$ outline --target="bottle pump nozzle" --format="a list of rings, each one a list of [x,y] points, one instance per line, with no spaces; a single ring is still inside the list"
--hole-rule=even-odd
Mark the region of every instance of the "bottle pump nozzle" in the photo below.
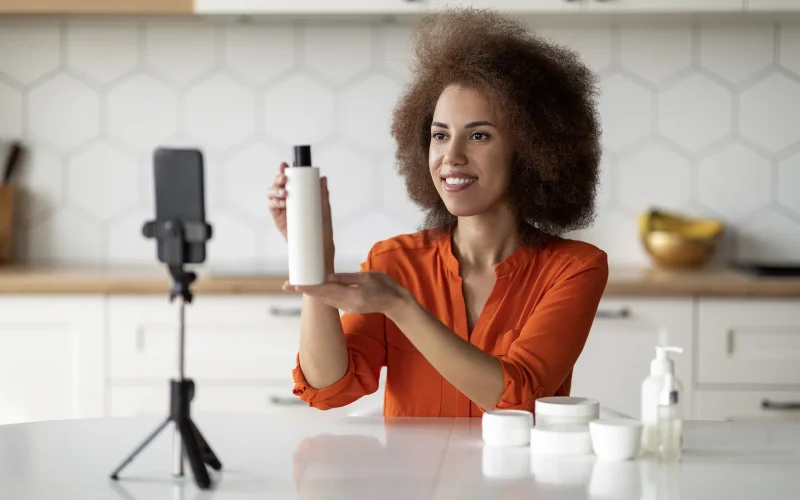
[[[669,352],[683,353],[683,349],[679,347],[671,346],[659,346],[661,345],[655,347],[657,355],[657,359],[669,359],[666,353]]]
[[[679,347],[658,345],[655,347],[656,351],[656,358],[651,361],[651,374],[674,374],[674,363],[668,356],[667,352],[683,353],[683,349]]]

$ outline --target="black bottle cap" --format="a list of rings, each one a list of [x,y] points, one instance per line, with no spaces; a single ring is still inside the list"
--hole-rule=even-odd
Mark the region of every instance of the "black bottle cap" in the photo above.
[[[309,145],[299,145],[294,147],[294,167],[301,167],[312,166],[311,157],[311,149]]]

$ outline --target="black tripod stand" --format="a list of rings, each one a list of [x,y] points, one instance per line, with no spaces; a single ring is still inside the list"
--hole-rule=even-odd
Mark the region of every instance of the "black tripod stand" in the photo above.
[[[156,238],[165,244],[166,261],[172,278],[172,284],[169,295],[170,303],[179,296],[179,339],[178,378],[170,381],[170,414],[121,464],[110,476],[115,481],[122,469],[136,457],[171,421],[174,425],[174,475],[183,477],[183,452],[184,449],[197,484],[202,490],[210,487],[211,481],[205,463],[215,470],[220,470],[222,465],[192,420],[190,414],[190,405],[194,395],[194,382],[184,377],[185,304],[192,302],[191,284],[196,278],[196,274],[184,270],[184,250],[186,243],[203,242],[210,238],[211,226],[204,223],[183,223],[179,221],[157,221],[146,223],[142,231],[147,238]]]

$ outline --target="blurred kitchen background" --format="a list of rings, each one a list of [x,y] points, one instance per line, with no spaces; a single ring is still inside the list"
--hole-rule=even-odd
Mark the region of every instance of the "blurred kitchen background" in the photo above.
[[[199,383],[194,412],[316,412],[291,393],[300,329],[300,295],[281,292],[287,269],[286,248],[268,215],[266,192],[282,161],[291,162],[294,144],[311,144],[314,162],[330,180],[338,271],[356,270],[375,241],[417,229],[421,219],[397,174],[389,126],[393,106],[408,77],[409,36],[421,13],[444,0],[250,0],[122,0],[107,3],[84,0],[0,0],[0,11],[26,14],[0,16],[0,165],[16,165],[0,191],[0,423],[165,412],[177,357],[177,307],[168,301],[168,273],[156,257],[156,243],[141,236],[142,225],[153,217],[152,153],[157,146],[196,146],[205,153],[207,217],[215,230],[187,318],[186,374]],[[780,274],[797,274],[800,267],[800,2],[793,0],[462,0],[515,12],[546,37],[574,48],[599,76],[604,149],[597,219],[591,228],[569,236],[593,242],[608,253],[612,272],[593,326],[572,378],[572,394],[597,398],[606,407],[637,417],[641,387],[659,342],[684,348],[675,358],[676,372],[685,385],[685,416],[702,419],[800,419],[800,277],[770,277],[735,270],[731,264],[750,262],[786,267]],[[332,412],[381,414],[384,382],[377,393]],[[14,140],[24,152],[13,161]],[[286,9],[307,10],[306,15],[287,15]],[[678,269],[664,269],[669,261],[683,263]],[[270,11],[247,16],[249,7]]]
[[[155,17],[115,16],[111,18],[73,17],[8,18],[0,20],[0,133],[3,143],[19,138],[30,151],[14,176],[19,198],[13,252],[15,262],[52,263],[155,264],[155,244],[139,236],[142,223],[153,216],[152,151],[159,145],[196,146],[205,151],[208,217],[215,230],[206,267],[235,272],[279,272],[286,269],[286,249],[269,220],[265,192],[281,161],[291,161],[293,144],[312,144],[315,163],[330,180],[339,266],[348,269],[358,265],[374,241],[418,228],[420,212],[408,200],[394,164],[394,145],[389,134],[390,112],[408,76],[409,37],[415,18],[233,18]],[[546,15],[526,18],[541,34],[575,49],[600,76],[604,157],[598,216],[594,228],[572,236],[598,244],[616,265],[649,265],[637,231],[637,216],[651,206],[724,221],[727,229],[711,260],[800,261],[800,23],[760,16],[562,17]]]

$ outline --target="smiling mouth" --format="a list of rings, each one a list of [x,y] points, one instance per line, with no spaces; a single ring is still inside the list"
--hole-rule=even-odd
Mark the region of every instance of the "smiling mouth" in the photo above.
[[[445,190],[449,192],[461,191],[466,189],[473,185],[477,180],[476,178],[462,177],[458,177],[452,176],[441,179]]]

